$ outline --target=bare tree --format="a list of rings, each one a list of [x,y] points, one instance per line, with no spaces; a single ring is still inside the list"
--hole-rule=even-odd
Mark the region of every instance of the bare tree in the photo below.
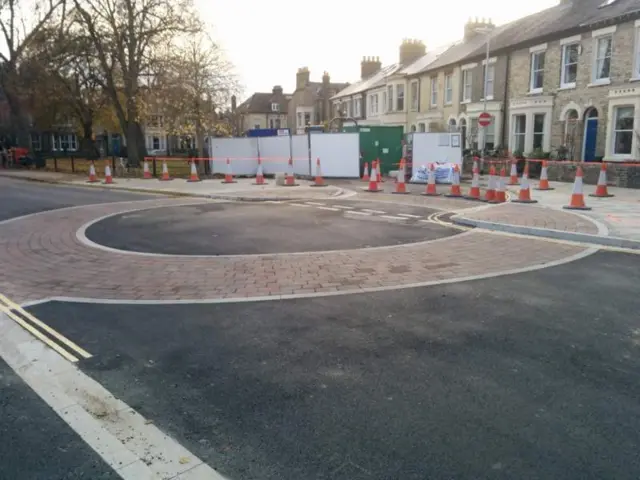
[[[58,23],[65,15],[66,0],[35,0],[35,3],[29,3],[19,0],[0,0],[0,28],[5,46],[4,52],[0,52],[0,59],[2,63],[0,74],[0,84],[6,96],[12,115],[18,144],[25,147],[29,147],[29,120],[21,97],[23,96],[22,81],[19,71],[27,50],[32,44],[34,40],[45,27]]]
[[[159,47],[169,44],[171,39],[177,35],[189,32],[194,33],[200,30],[200,24],[195,14],[191,0],[73,0],[79,21],[88,38],[95,49],[101,75],[98,80],[113,104],[120,126],[126,137],[129,161],[137,165],[146,153],[141,127],[143,94],[141,78],[151,70],[157,56]]]

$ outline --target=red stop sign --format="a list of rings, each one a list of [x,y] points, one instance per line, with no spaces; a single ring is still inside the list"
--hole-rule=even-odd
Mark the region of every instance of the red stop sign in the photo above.
[[[490,125],[492,121],[492,116],[488,112],[484,112],[479,115],[478,120],[478,124],[483,127],[486,127]]]

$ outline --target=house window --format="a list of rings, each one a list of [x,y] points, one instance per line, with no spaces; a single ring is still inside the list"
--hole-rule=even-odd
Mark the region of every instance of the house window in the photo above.
[[[533,150],[543,149],[544,133],[545,114],[535,114],[533,117]]]
[[[445,75],[445,104],[449,105],[450,104],[452,103],[453,96],[452,85],[453,81],[452,76],[452,74],[447,74],[449,75]]]
[[[488,100],[492,100],[494,92],[494,81],[495,65],[489,65],[487,70],[487,66],[485,65],[483,70],[483,81],[484,83],[486,78],[484,98]]]
[[[400,85],[396,85],[396,111],[404,111],[404,85],[398,84]]]
[[[389,112],[393,111],[393,87],[388,85],[387,90],[387,100],[388,98],[387,111]]]
[[[148,119],[148,126],[158,128],[162,128],[164,125],[164,119],[162,115],[150,115]]]
[[[304,125],[306,126],[311,124],[311,116],[310,112],[305,112],[304,115]]]
[[[613,153],[619,155],[630,155],[632,151],[632,146],[634,131],[634,107],[628,106],[623,107],[618,107],[615,109],[614,120],[614,138]]]
[[[478,140],[478,136],[479,126],[477,117],[470,120],[470,127],[468,132],[468,137],[471,147],[475,150],[479,149]]]
[[[298,112],[297,115],[297,125],[298,127],[302,127],[303,125],[302,113],[300,112]]]
[[[598,37],[596,40],[595,56],[593,78],[594,82],[609,80],[610,76],[611,59],[612,51],[612,38],[611,34],[606,36]]]
[[[378,94],[374,94],[370,96],[370,111],[372,115],[377,115],[379,111],[379,98]]]
[[[562,53],[562,65],[560,86],[565,88],[576,87],[578,59],[580,45],[578,42],[573,44],[568,44],[563,46]]]
[[[271,111],[274,112],[279,112],[280,110],[280,105],[277,103],[272,103],[271,106]]]
[[[434,108],[437,104],[437,78],[435,77],[431,77],[430,86],[431,91],[430,104]]]
[[[260,129],[260,124],[255,124],[254,127],[254,129]]]
[[[495,122],[491,122],[489,126],[483,127],[484,143],[484,150],[493,150],[495,147]]]
[[[462,102],[470,102],[472,95],[472,74],[471,70],[463,70],[462,75],[462,83],[463,87]]]
[[[526,115],[515,115],[511,118],[513,118],[512,150],[514,152],[524,153],[525,144],[526,128]]]
[[[77,138],[75,134],[52,134],[52,150],[57,151],[77,151]]]
[[[412,111],[417,111],[419,107],[419,92],[418,88],[419,86],[418,81],[413,81],[410,86],[411,90],[411,107]]]
[[[418,126],[418,131],[420,132],[424,132],[426,131],[426,127],[425,123],[419,123]]]
[[[273,129],[274,127],[274,119],[272,119],[274,118],[270,119],[270,128]]]
[[[383,111],[386,112],[386,109],[388,105],[387,98],[387,92],[383,92],[382,95],[382,97]]]
[[[350,101],[345,101],[343,104],[343,109],[344,115],[345,117],[349,117],[351,116],[350,107]]]
[[[30,137],[31,137],[31,149],[34,151],[41,151],[42,147],[41,140],[41,135],[39,134],[32,133]]]
[[[359,118],[361,115],[361,98],[357,98],[354,102],[354,108],[355,112],[354,113],[354,117]]]
[[[545,59],[545,51],[540,52],[532,53],[531,58],[531,66],[530,87],[530,91],[537,93],[541,92],[543,88],[544,73]]]

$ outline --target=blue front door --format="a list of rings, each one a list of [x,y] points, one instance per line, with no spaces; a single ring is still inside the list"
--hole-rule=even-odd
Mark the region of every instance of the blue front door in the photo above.
[[[598,118],[588,118],[586,121],[585,130],[584,151],[583,155],[584,161],[594,161],[596,154],[596,144],[597,136]]]

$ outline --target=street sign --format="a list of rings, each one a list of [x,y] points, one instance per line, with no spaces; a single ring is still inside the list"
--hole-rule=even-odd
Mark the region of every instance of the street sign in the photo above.
[[[486,127],[490,125],[492,121],[492,115],[487,112],[484,112],[479,115],[478,120],[478,125],[482,127]]]

